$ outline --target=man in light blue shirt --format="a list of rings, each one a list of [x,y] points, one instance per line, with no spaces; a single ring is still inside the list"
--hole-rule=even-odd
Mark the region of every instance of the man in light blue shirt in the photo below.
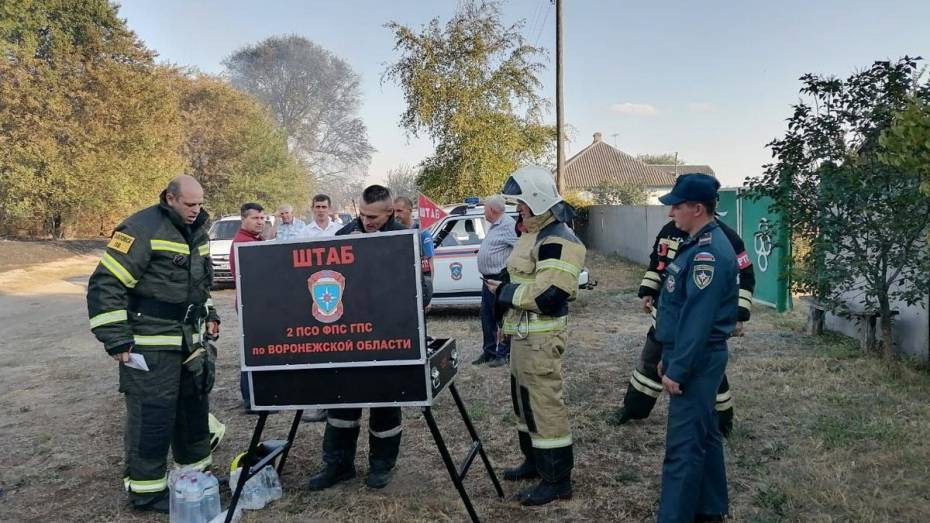
[[[481,244],[477,256],[477,268],[484,278],[504,282],[504,271],[509,257],[518,238],[515,227],[516,221],[505,212],[505,200],[499,196],[492,196],[484,201],[484,213],[488,226],[487,234]],[[482,284],[482,296],[480,313],[483,335],[483,351],[480,357],[472,362],[476,365],[487,363],[489,367],[497,367],[507,364],[510,352],[510,340],[501,336],[493,308],[497,298]]]
[[[289,204],[282,204],[277,210],[278,222],[276,226],[275,240],[293,240],[305,237],[306,224],[300,219],[295,217],[293,213],[293,207]]]

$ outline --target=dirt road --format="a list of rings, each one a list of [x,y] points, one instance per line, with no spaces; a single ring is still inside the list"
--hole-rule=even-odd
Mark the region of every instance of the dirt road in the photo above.
[[[855,350],[855,344],[838,337],[812,338],[801,334],[801,314],[779,315],[757,306],[744,338],[732,341],[728,372],[736,403],[736,429],[726,448],[732,511],[735,521],[925,521],[930,519],[930,502],[925,487],[930,451],[924,440],[930,429],[930,382],[926,369],[903,364],[888,366]],[[163,517],[129,511],[121,485],[123,402],[117,390],[117,370],[89,332],[84,297],[86,279],[96,260],[91,257],[0,275],[0,481],[0,521],[168,521]],[[665,398],[660,401],[652,417],[617,429],[604,424],[604,416],[620,402],[650,320],[639,311],[636,291],[643,269],[595,254],[587,261],[600,285],[573,304],[568,349],[563,367],[576,447],[575,499],[532,510],[494,497],[492,487],[476,464],[465,483],[485,521],[653,521],[659,491],[665,420]],[[416,409],[406,409],[401,454],[395,479],[383,492],[364,488],[367,444],[362,436],[357,461],[361,478],[313,495],[305,489],[308,477],[320,466],[321,423],[303,423],[283,478],[286,496],[261,511],[247,514],[246,521],[464,521],[467,517],[441,463],[422,417]],[[519,461],[509,397],[508,370],[465,365],[455,380],[498,471]],[[233,334],[237,328],[230,290],[214,293],[223,321],[217,384],[211,397],[212,411],[228,425],[227,436],[214,455],[215,473],[225,479],[231,458],[246,446],[256,417],[243,414],[238,396],[238,360]],[[478,355],[480,330],[475,310],[444,310],[428,317],[432,335],[456,338],[467,362]],[[451,398],[444,394],[434,409],[456,457],[467,451],[464,427],[454,416]],[[286,415],[271,417],[266,437],[284,437],[289,422]],[[508,496],[525,485],[504,484]]]

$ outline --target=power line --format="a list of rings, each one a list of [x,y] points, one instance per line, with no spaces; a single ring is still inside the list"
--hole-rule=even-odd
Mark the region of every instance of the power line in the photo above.
[[[546,26],[546,22],[548,21],[548,17],[553,8],[553,4],[550,0],[549,6],[546,10],[545,15],[540,26],[535,39],[534,43],[534,47],[537,47],[542,33]]]
[[[530,24],[527,28],[530,31],[526,34],[531,35],[537,32],[538,26],[540,19],[542,8],[542,4],[536,4],[532,18],[532,22]]]

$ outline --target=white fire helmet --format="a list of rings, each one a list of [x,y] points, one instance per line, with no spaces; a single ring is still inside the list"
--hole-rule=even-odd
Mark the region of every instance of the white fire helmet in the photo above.
[[[552,172],[548,168],[533,165],[520,168],[512,173],[503,186],[502,194],[506,199],[519,201],[525,203],[535,215],[539,215],[550,209],[563,200],[558,191]]]

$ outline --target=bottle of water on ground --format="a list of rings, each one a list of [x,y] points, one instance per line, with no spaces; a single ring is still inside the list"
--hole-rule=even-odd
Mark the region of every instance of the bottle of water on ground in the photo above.
[[[238,507],[249,510],[258,510],[262,508],[268,503],[282,497],[283,491],[278,475],[272,466],[266,466],[244,484],[239,500]],[[231,473],[229,482],[230,490],[234,492],[242,472],[242,468],[238,468]]]
[[[182,472],[174,478],[174,483],[170,487],[170,510],[169,519],[171,523],[206,523],[210,521],[221,512],[218,481],[212,474],[189,470]]]

